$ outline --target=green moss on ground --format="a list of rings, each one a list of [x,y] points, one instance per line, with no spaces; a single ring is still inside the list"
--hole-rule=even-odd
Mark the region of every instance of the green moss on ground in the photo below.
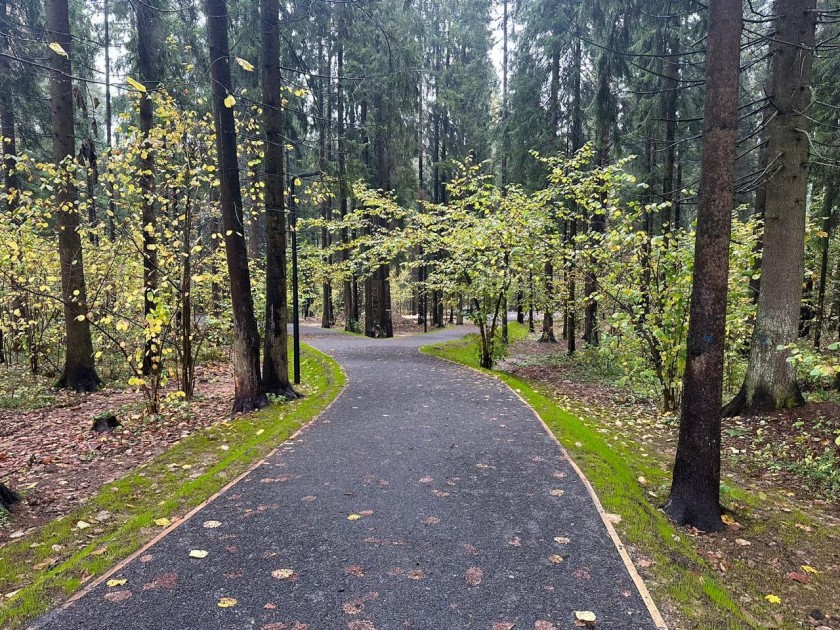
[[[254,414],[235,418],[190,435],[166,451],[119,480],[107,485],[81,507],[65,517],[55,520],[33,534],[9,544],[0,550],[0,627],[13,630],[61,602],[87,582],[135,551],[162,530],[156,519],[176,520],[217,492],[264,457],[306,423],[322,412],[344,386],[345,378],[338,364],[326,355],[308,346],[304,346],[301,367],[304,399],[275,404]],[[84,521],[91,526],[79,529],[78,521]],[[96,517],[107,512],[107,517],[100,523]]]

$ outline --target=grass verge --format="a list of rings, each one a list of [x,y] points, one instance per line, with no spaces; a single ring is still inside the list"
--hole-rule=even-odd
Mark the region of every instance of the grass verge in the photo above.
[[[0,550],[0,627],[10,630],[17,628],[61,602],[86,583],[138,549],[171,521],[175,521],[244,472],[255,462],[263,458],[304,424],[318,415],[336,397],[346,382],[339,365],[326,355],[305,345],[301,365],[304,398],[287,403],[275,404],[256,413],[224,422],[186,437],[171,448],[117,481],[106,485],[82,507]]]
[[[644,556],[654,570],[641,570],[654,599],[661,605],[670,622],[677,616],[681,621],[680,626],[712,630],[766,627],[742,610],[706,561],[697,554],[685,532],[675,527],[649,498],[646,488],[658,487],[669,482],[668,473],[655,462],[642,459],[638,450],[618,442],[610,443],[607,436],[588,425],[585,418],[577,416],[559,407],[536,385],[509,374],[480,370],[501,379],[526,400],[540,415],[593,485],[606,511],[621,515],[622,521],[615,526],[624,543],[638,556]],[[423,352],[478,369],[478,339],[474,334],[461,339],[427,346]],[[511,342],[527,337],[527,327],[517,324],[510,324]],[[644,477],[644,485],[639,482],[639,477]]]

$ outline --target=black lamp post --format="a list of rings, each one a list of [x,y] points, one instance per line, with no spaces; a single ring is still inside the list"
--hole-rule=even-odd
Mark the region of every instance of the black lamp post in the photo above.
[[[300,178],[312,177],[321,173],[316,171],[289,176],[289,222],[291,237],[292,259],[292,282],[293,304],[293,379],[295,384],[300,384],[300,327],[299,304],[298,259],[297,236],[296,224],[297,218],[297,212],[295,190],[295,181]]]

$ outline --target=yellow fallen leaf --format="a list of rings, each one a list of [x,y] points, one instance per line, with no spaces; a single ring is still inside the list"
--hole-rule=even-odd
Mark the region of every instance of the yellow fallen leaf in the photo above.
[[[126,81],[130,86],[139,91],[143,93],[147,92],[146,86],[141,83],[130,77],[126,77]]]
[[[253,72],[254,68],[253,64],[242,58],[236,57],[236,61],[244,70],[248,72]]]
[[[347,520],[354,521],[358,520],[362,517],[358,514],[350,514],[349,516],[348,514]]]
[[[781,602],[781,598],[773,594],[769,594],[765,596],[765,600],[772,604],[780,604]]]
[[[812,574],[819,574],[820,572],[816,569],[813,567],[809,565],[801,565],[801,568],[804,572]]]
[[[234,107],[236,103],[236,99],[235,98],[232,94],[228,94],[224,101],[224,105],[228,108],[232,108]]]
[[[56,42],[51,42],[48,46],[52,51],[61,56],[67,58],[68,54],[60,44]]]
[[[256,433],[257,437],[258,436],[264,433],[266,431],[263,429],[259,429]]]
[[[201,558],[205,558],[208,554],[209,553],[205,550],[201,550],[196,549],[189,551],[189,557],[201,559]]]
[[[563,557],[559,555],[555,554],[554,554],[550,556],[549,555],[549,559],[552,563],[559,564],[563,562]]]
[[[279,579],[289,579],[294,575],[294,571],[292,569],[284,568],[283,569],[279,569],[272,571],[272,577]]]
[[[106,582],[107,587],[115,587],[123,585],[127,583],[127,579],[111,579]]]
[[[171,522],[168,518],[162,517],[163,518],[158,518],[154,520],[154,524],[160,527],[168,527],[171,523]]]
[[[217,528],[221,526],[221,522],[214,520],[208,520],[203,523],[203,527],[206,528],[210,529]]]
[[[233,607],[237,604],[237,600],[233,598],[227,597],[223,597],[218,600],[217,606],[223,608]]]
[[[593,612],[589,611],[575,611],[575,617],[577,621],[588,623],[594,623],[596,620],[596,616]]]

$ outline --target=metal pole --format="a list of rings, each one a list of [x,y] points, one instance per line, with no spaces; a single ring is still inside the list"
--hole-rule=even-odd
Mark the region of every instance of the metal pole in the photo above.
[[[291,236],[292,258],[293,312],[293,375],[295,384],[300,384],[301,380],[300,373],[300,332],[299,309],[298,270],[298,257],[296,223],[297,213],[295,199],[295,191],[294,178],[290,178],[289,191],[289,207],[290,211],[289,216]]]

